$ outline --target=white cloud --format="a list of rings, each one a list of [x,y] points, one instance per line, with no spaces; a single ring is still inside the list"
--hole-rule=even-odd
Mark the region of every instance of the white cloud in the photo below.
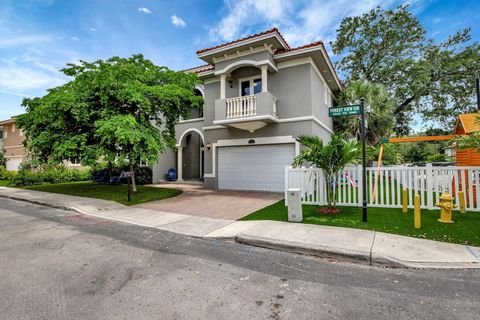
[[[171,21],[174,26],[177,27],[184,27],[186,26],[186,22],[181,18],[175,15],[172,15],[171,17]]]
[[[30,45],[45,42],[51,42],[53,41],[53,37],[49,35],[19,35],[11,34],[6,37],[2,37],[2,39],[0,39],[0,48],[5,47],[12,47],[17,46]]]
[[[142,13],[149,14],[153,13],[149,10],[150,9],[144,7],[140,7],[139,9],[138,7],[138,11]]]
[[[90,29],[92,32],[96,32],[98,30],[96,28],[92,27],[90,27]]]
[[[4,66],[0,66],[0,90],[6,92],[22,92],[35,89],[44,89],[42,88],[57,86],[65,82],[63,78],[50,72],[40,70],[36,70],[32,68],[15,65],[8,65]]]
[[[79,41],[79,38],[74,36],[70,38],[71,40],[75,41]]]
[[[217,24],[209,29],[210,42],[230,41],[258,31],[260,25],[265,30],[274,26],[278,27],[289,43],[293,46],[301,45],[318,40],[322,40],[326,43],[334,38],[339,24],[343,18],[354,15],[359,15],[378,6],[389,7],[396,6],[404,2],[397,0],[366,0],[353,2],[349,0],[266,0],[262,1],[252,0],[225,0],[226,14]],[[425,4],[433,0],[410,0],[413,9],[424,8]]]

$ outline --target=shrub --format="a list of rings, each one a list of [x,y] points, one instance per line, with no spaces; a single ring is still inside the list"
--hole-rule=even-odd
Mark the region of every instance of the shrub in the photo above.
[[[32,168],[32,169],[27,169],[23,167],[15,174],[9,178],[11,184],[15,186],[23,186],[34,185],[44,183],[60,183],[80,181],[88,181],[91,177],[91,169],[69,169],[62,165],[45,165],[32,170],[34,167],[26,166]]]
[[[136,183],[141,185],[146,184],[151,184],[152,182],[152,169],[149,167],[136,167],[134,170],[135,175],[135,179]]]
[[[16,172],[14,171],[9,171],[3,168],[0,168],[0,180],[11,180],[16,174]]]

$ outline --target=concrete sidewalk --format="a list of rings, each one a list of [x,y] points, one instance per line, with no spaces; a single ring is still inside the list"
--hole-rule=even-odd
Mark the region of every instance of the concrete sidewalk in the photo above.
[[[235,240],[240,243],[311,255],[348,260],[368,264],[395,267],[420,268],[480,268],[480,248],[476,247],[420,239],[372,231],[355,229],[271,221],[239,221],[215,219],[125,206],[114,202],[102,200],[11,188],[0,188],[0,197],[15,199],[78,212],[96,217],[149,227],[197,237]]]

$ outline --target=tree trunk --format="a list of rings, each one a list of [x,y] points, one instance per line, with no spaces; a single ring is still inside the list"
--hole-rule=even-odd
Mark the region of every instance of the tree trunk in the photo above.
[[[131,178],[132,187],[132,191],[135,192],[137,192],[136,184],[135,182],[135,178],[133,175]],[[133,163],[130,162],[129,167],[130,171],[132,172],[134,171],[133,167]]]

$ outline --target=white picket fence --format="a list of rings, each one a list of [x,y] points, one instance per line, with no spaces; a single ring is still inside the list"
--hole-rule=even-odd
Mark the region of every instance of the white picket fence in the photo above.
[[[433,167],[430,163],[424,167],[408,167],[398,166],[377,168],[373,167],[367,167],[367,199],[369,207],[383,207],[398,208],[402,207],[402,191],[405,187],[408,192],[408,206],[412,208],[414,196],[418,191],[421,201],[421,207],[427,209],[439,209],[435,205],[443,192],[447,192],[455,196],[455,204],[459,204],[459,191],[464,191],[467,210],[474,211],[480,211],[480,167],[460,167],[456,166],[440,167]],[[302,204],[326,205],[326,183],[322,170],[315,168],[299,168],[285,167],[285,193],[290,188],[301,188]],[[346,167],[336,180],[331,182],[335,185],[337,204],[341,206],[361,206],[362,200],[362,166]]]

